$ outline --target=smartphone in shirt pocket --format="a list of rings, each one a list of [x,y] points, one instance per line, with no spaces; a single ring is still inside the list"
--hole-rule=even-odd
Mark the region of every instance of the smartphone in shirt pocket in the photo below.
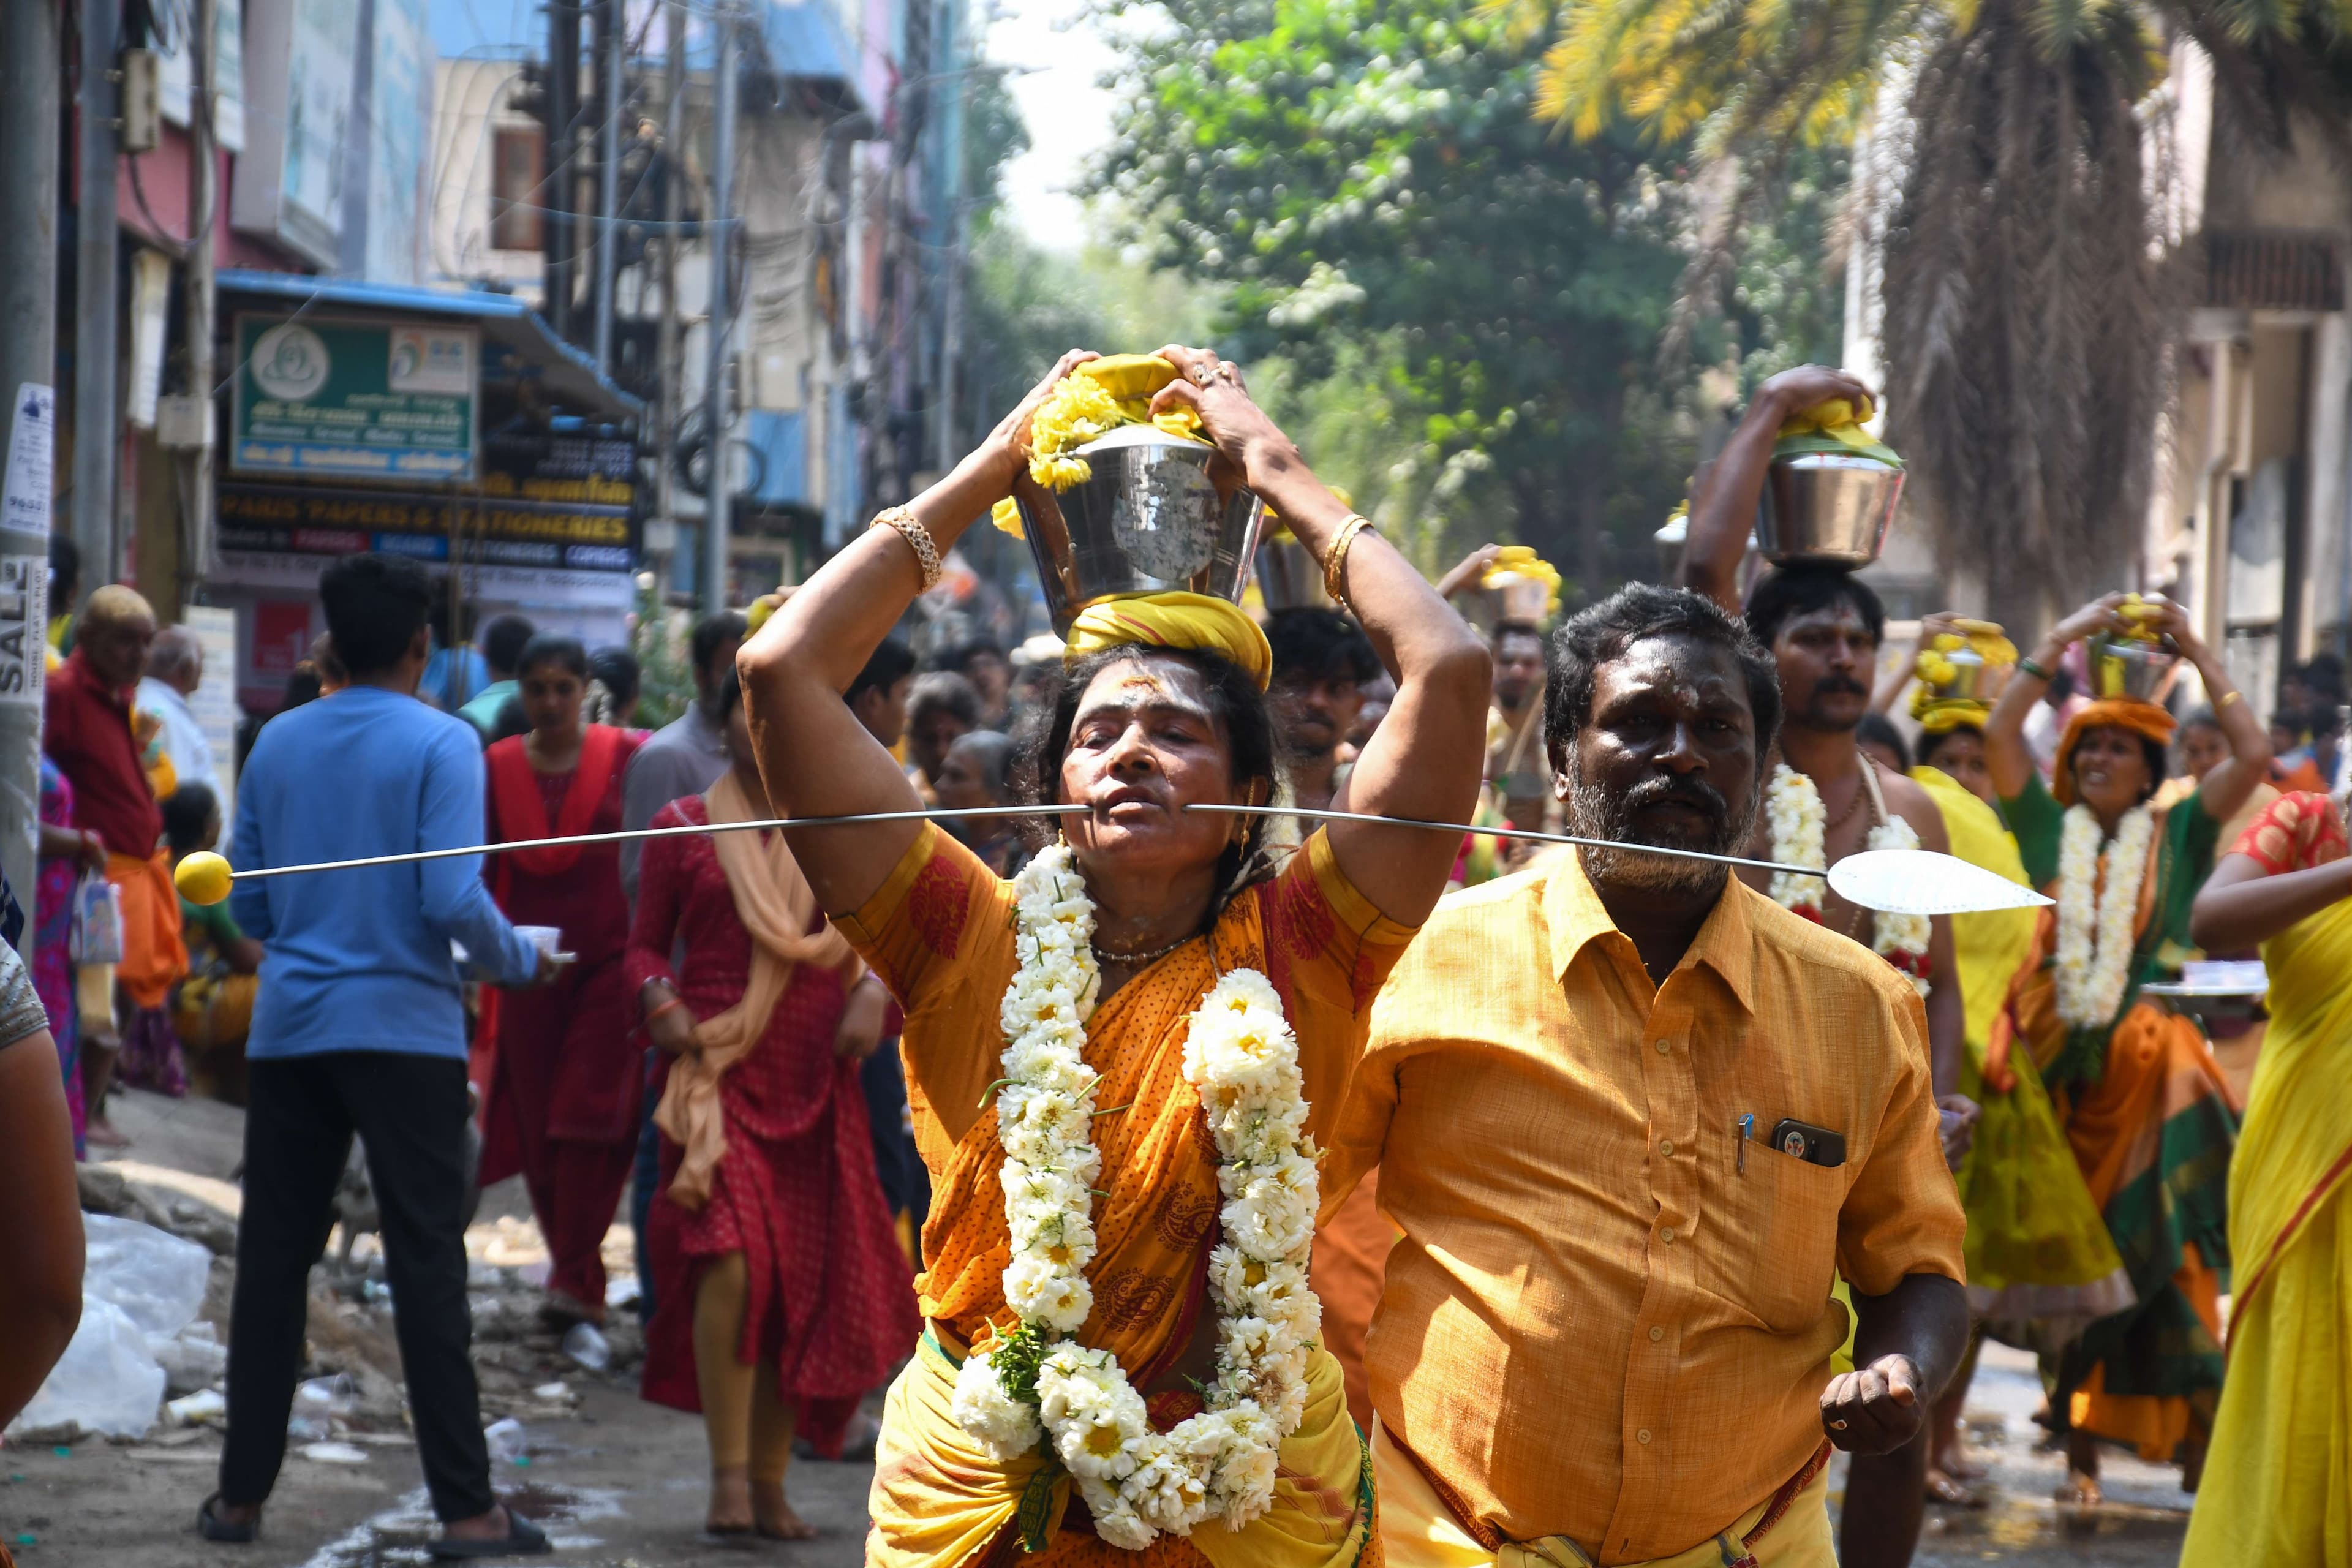
[[[1712,1244],[1701,1246],[1700,1284],[1758,1319],[1775,1332],[1798,1333],[1818,1322],[1835,1280],[1838,1222],[1849,1181],[1842,1163],[1823,1163],[1832,1153],[1843,1162],[1843,1140],[1833,1130],[1759,1115],[1756,1121],[1775,1129],[1769,1142],[1760,1136],[1748,1142],[1742,1171],[1737,1130],[1732,1131],[1707,1197],[1722,1205],[1714,1220]],[[1814,1159],[1787,1151],[1790,1131],[1810,1134],[1801,1141]]]

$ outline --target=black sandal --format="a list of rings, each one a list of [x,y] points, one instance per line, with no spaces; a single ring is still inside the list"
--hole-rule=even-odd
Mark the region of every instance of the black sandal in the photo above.
[[[453,1539],[444,1535],[431,1542],[430,1555],[440,1561],[545,1554],[554,1550],[543,1531],[509,1507],[506,1508],[510,1529],[504,1538]]]
[[[250,1523],[234,1524],[222,1521],[214,1513],[215,1505],[222,1501],[222,1495],[215,1491],[200,1505],[196,1527],[201,1537],[208,1542],[231,1544],[251,1544],[257,1542],[259,1531],[258,1516]]]

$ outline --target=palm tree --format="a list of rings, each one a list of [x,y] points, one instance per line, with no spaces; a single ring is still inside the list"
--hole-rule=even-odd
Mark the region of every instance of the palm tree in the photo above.
[[[1739,158],[1751,211],[1789,145],[1851,137],[1866,123],[1891,152],[1900,185],[1885,220],[1883,331],[1891,437],[1913,465],[1912,490],[1946,560],[1986,582],[1993,615],[2016,625],[2041,625],[2052,609],[2126,580],[2147,504],[2150,454],[2181,276],[2156,227],[2142,112],[2163,73],[2166,37],[2194,38],[2213,57],[2226,110],[2256,139],[2284,149],[2291,110],[2306,109],[2338,136],[2346,123],[2339,30],[2352,13],[2281,0],[1559,0],[1559,35],[1545,57],[1539,110],[1581,137],[1629,120],[1661,139],[1695,134],[1712,153]],[[1532,23],[1553,0],[1494,0]],[[1688,283],[1705,289],[1720,268],[1704,253]]]

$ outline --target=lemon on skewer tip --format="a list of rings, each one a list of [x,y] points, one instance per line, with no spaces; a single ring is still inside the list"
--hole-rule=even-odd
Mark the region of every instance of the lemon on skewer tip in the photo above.
[[[232,871],[229,862],[219,854],[208,851],[198,851],[184,858],[174,870],[174,883],[179,893],[193,903],[204,908],[217,905],[228,896],[232,883]]]

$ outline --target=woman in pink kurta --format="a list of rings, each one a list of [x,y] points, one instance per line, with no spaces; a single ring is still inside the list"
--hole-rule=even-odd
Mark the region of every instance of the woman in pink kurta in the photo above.
[[[622,972],[630,916],[619,879],[617,846],[565,846],[491,856],[488,873],[500,909],[514,924],[559,928],[561,950],[575,956],[550,987],[502,992],[496,997],[493,1047],[484,1109],[483,1184],[522,1172],[551,1259],[544,1313],[555,1321],[603,1321],[605,1282],[600,1250],[634,1161],[640,1111],[641,1055]],[[584,648],[569,637],[541,635],[525,647],[520,678],[531,731],[488,748],[488,839],[499,842],[620,830],[623,775],[638,742],[624,731],[581,721],[587,668]]]
[[[646,843],[626,978],[664,1056],[661,1187],[651,1206],[648,1249],[657,1309],[648,1329],[643,1392],[649,1400],[705,1414],[713,1458],[712,1532],[796,1537],[806,1531],[783,1500],[782,1483],[796,1427],[822,1455],[835,1456],[861,1396],[884,1383],[919,1335],[909,1268],[894,1233],[872,1153],[858,1065],[878,1041],[885,997],[845,942],[830,931],[785,851],[771,834],[652,839]],[[771,816],[753,765],[741,761],[705,795],[682,798],[656,814],[656,827]],[[754,973],[756,945],[725,863],[729,851],[780,920],[765,994]],[[748,759],[740,700],[729,678],[730,749]],[[748,1015],[772,995],[764,1021]]]

